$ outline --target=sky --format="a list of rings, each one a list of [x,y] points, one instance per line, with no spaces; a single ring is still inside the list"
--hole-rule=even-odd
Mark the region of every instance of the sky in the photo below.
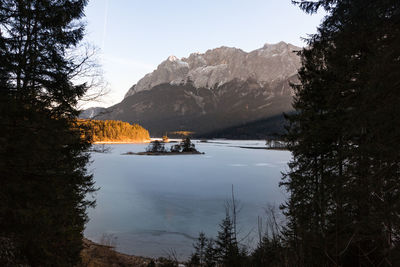
[[[306,46],[302,38],[306,38],[308,34],[316,33],[316,29],[325,14],[321,13],[312,16],[304,13],[289,0],[90,0],[85,12],[86,32],[85,42],[89,43],[98,49],[97,57],[102,68],[104,79],[109,92],[100,101],[85,103],[84,107],[97,106],[107,107],[121,101],[128,89],[146,74],[152,71],[171,54],[180,58],[189,56],[193,52],[204,52],[209,49],[224,46],[236,47],[248,52],[261,47],[266,43],[276,43],[283,41],[299,46]]]

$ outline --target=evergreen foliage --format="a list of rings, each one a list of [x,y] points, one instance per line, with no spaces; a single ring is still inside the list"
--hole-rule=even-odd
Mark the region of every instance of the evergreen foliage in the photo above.
[[[79,125],[86,129],[86,132],[93,142],[106,141],[127,141],[125,142],[134,141],[144,141],[150,139],[149,132],[138,124],[131,124],[124,122],[120,121],[106,120],[105,121],[99,120],[78,120]]]
[[[82,18],[86,0],[65,0],[61,1],[49,0],[21,0],[17,1],[0,1],[0,168],[2,172],[0,182],[0,240],[8,240],[9,246],[0,245],[0,266],[76,266],[80,261],[84,225],[87,220],[86,209],[94,203],[85,197],[94,190],[92,178],[85,169],[90,155],[86,152],[90,146],[90,140],[81,137],[83,130],[76,122],[77,111],[75,107],[79,98],[83,96],[87,89],[86,84],[73,84],[72,80],[79,72],[80,64],[66,55],[70,50],[76,48],[84,33],[84,28],[78,20]]]
[[[195,250],[195,252],[196,253],[192,254],[190,262],[192,266],[204,266],[206,261],[206,259],[205,261],[206,256],[207,238],[203,232],[201,232],[198,237],[197,241],[193,246]]]
[[[201,154],[195,149],[195,145],[193,144],[189,138],[185,138],[178,144],[174,145],[170,147],[169,152],[165,147],[164,142],[162,142],[158,140],[152,141],[146,149],[146,152],[151,153],[157,153],[155,154],[162,153],[186,153]]]
[[[196,242],[193,246],[195,248],[195,252],[192,254],[190,259],[188,263],[189,266],[194,267],[212,267],[217,266],[218,262],[217,255],[216,257],[216,252],[215,241],[211,238],[207,238],[203,232],[201,232]]]
[[[179,144],[178,144],[171,146],[170,151],[170,152],[175,153],[180,153],[182,149],[181,145]]]
[[[146,152],[157,153],[165,153],[168,151],[165,148],[164,144],[157,140],[156,140],[152,142],[151,142],[147,148],[146,147]]]
[[[180,144],[181,149],[182,147],[182,152],[197,152],[197,151],[194,144],[191,142],[190,138],[187,137],[183,139],[182,140]]]
[[[262,239],[257,246],[257,247],[253,252],[251,256],[251,260],[252,266],[258,267],[275,266],[285,266],[285,260],[282,256],[285,250],[284,246],[282,244],[279,239],[272,238],[268,235],[264,235]]]
[[[285,240],[283,238],[282,231],[282,227],[283,223],[278,222],[279,215],[276,211],[276,207],[273,205],[268,205],[266,212],[267,215],[265,223],[265,227],[263,228],[262,220],[260,217],[258,221],[259,235],[259,242],[257,246],[254,250],[251,255],[251,262],[252,266],[288,266],[295,265],[295,263],[290,261],[290,259],[287,254],[288,250]]]
[[[213,239],[209,238],[208,240],[207,238],[206,246],[204,254],[204,266],[209,267],[217,266],[216,265],[217,259],[215,253],[215,242]]]
[[[233,222],[228,213],[222,222],[221,221],[220,227],[220,231],[218,231],[217,237],[215,242],[216,246],[215,249],[216,255],[218,262],[225,266],[240,266],[239,255],[239,249],[234,230]]]
[[[244,246],[240,247],[236,237],[233,219],[232,219],[227,212],[226,216],[219,225],[220,229],[215,240],[210,238],[207,238],[204,233],[200,233],[196,243],[194,245],[195,251],[192,255],[189,262],[189,266],[198,267],[229,266],[236,267],[249,265],[250,259]]]
[[[195,149],[195,144],[192,143],[190,139],[191,138],[185,137],[187,138],[182,139],[182,141],[178,144],[171,146],[170,151],[170,152],[177,153],[191,153],[195,152],[196,153],[198,152],[196,148]]]
[[[299,72],[300,84],[294,86],[296,97],[293,105],[297,112],[287,117],[290,123],[287,138],[293,158],[289,165],[290,171],[285,174],[283,184],[291,194],[284,208],[288,221],[285,237],[298,265],[303,266],[400,266],[400,167],[400,125],[396,117],[400,110],[400,18],[400,2],[396,0],[320,0],[316,1],[295,1],[305,12],[312,13],[323,7],[328,14],[318,29],[318,33],[309,39],[309,47],[300,52],[303,64]]]

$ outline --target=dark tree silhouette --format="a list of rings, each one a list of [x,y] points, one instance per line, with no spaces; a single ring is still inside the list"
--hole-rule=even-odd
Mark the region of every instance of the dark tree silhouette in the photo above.
[[[294,103],[295,113],[288,117],[290,125],[287,137],[294,159],[289,163],[290,170],[285,176],[283,182],[290,194],[290,199],[284,207],[288,220],[286,235],[290,247],[296,257],[295,261],[300,266],[396,266],[400,264],[400,176],[399,139],[400,125],[395,117],[399,114],[400,88],[400,2],[396,0],[321,0],[317,1],[293,1],[309,14],[323,7],[328,14],[320,26],[317,33],[309,39],[309,47],[301,52],[303,65],[298,74],[301,84],[294,86],[296,94]]]
[[[151,142],[147,148],[146,149],[147,152],[156,153],[165,153],[167,152],[165,148],[164,144],[157,140],[156,140],[152,142]]]
[[[176,145],[171,146],[170,151],[174,153],[178,153],[181,152],[182,148],[180,144],[176,144]]]
[[[212,267],[216,266],[217,259],[215,253],[215,242],[213,239],[209,238],[207,241],[205,250],[204,255],[204,266],[208,267]]]
[[[94,202],[87,198],[87,194],[94,191],[92,176],[87,173],[86,166],[90,155],[86,152],[90,146],[89,140],[82,138],[83,131],[76,122],[77,110],[77,101],[85,94],[87,87],[85,83],[77,84],[72,83],[83,63],[69,57],[69,52],[76,48],[83,36],[84,28],[80,22],[87,1],[83,0],[21,0],[17,1],[0,1],[0,168],[2,172],[0,182],[0,239],[8,241],[0,244],[0,266],[17,266],[25,264],[31,266],[75,266],[80,260],[84,225],[87,220],[86,211]],[[7,250],[11,253],[2,253]]]
[[[182,140],[180,145],[182,149],[182,152],[196,152],[197,150],[195,149],[195,145],[191,142],[190,138],[187,137],[183,139]]]
[[[200,232],[200,233],[197,240],[195,244],[193,244],[195,251],[192,255],[189,264],[190,262],[190,266],[205,266],[205,261],[206,263],[205,257],[206,259],[206,253],[207,243],[208,239],[207,238],[203,232]]]

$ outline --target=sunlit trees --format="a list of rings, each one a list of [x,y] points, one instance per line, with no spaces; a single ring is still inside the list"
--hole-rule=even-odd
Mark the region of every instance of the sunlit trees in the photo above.
[[[78,120],[78,124],[88,130],[86,132],[93,142],[100,141],[135,141],[140,142],[145,141],[150,139],[149,132],[138,124],[130,124],[125,122],[119,121],[108,120],[104,121],[100,120]]]

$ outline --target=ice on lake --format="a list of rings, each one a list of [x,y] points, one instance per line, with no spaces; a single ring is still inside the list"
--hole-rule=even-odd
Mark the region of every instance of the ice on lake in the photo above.
[[[89,211],[89,221],[86,227],[85,236],[98,242],[103,234],[111,234],[117,237],[117,251],[129,254],[154,257],[165,256],[173,249],[181,259],[186,259],[192,251],[192,244],[200,231],[211,237],[215,236],[218,230],[218,225],[225,215],[225,202],[231,198],[231,189],[233,184],[236,199],[240,201],[241,210],[238,217],[240,235],[246,236],[249,243],[257,234],[257,216],[265,217],[265,207],[269,204],[280,205],[286,198],[285,190],[278,187],[281,177],[281,172],[287,169],[287,163],[291,158],[290,152],[259,149],[249,149],[240,147],[263,147],[266,141],[243,141],[219,140],[205,143],[194,141],[198,150],[206,153],[202,155],[148,156],[130,155],[121,155],[129,151],[136,152],[145,151],[147,144],[110,144],[110,153],[93,153],[91,167],[96,185],[100,189],[95,195],[97,206]]]

